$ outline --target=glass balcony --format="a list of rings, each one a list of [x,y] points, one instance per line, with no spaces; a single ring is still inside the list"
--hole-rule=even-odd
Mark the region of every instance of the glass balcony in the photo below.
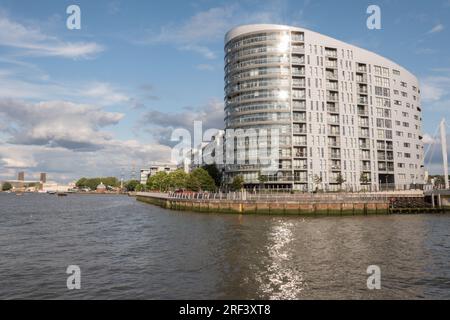
[[[292,46],[292,52],[297,53],[303,53],[305,52],[305,48],[302,46]]]
[[[360,97],[358,100],[358,104],[368,104],[368,99],[366,98]]]
[[[305,75],[305,71],[302,67],[302,69],[297,68],[293,68],[292,70],[292,74],[295,76],[303,76]]]
[[[363,94],[367,94],[368,92],[368,91],[367,87],[358,87],[358,93]]]
[[[306,116],[305,114],[299,115],[298,115],[294,113],[293,117],[293,121],[296,122],[306,122]]]
[[[293,110],[306,110],[306,104],[301,102],[294,102],[293,105]]]
[[[332,117],[328,118],[328,123],[331,124],[339,125],[339,117]]]
[[[328,95],[327,98],[328,101],[338,102],[339,101],[338,99],[338,95]]]
[[[326,73],[326,78],[329,79],[337,80],[338,79],[338,75],[337,73],[327,72]]]
[[[339,149],[340,145],[340,140],[335,138],[331,139],[328,140],[328,145],[332,147],[338,147]]]
[[[370,149],[370,146],[366,143],[361,143],[360,145],[359,143],[359,148],[362,149]]]
[[[360,158],[363,160],[370,160],[370,153],[368,152],[361,152],[360,154]]]
[[[303,42],[304,40],[304,36],[301,34],[293,34],[291,38],[293,42]]]
[[[293,56],[292,59],[292,64],[297,65],[304,65],[305,63],[305,59],[303,57],[299,58],[301,57],[297,57]]]
[[[363,73],[367,73],[367,69],[366,66],[361,66],[361,65],[357,67],[357,72]]]
[[[367,116],[369,115],[369,111],[364,109],[358,109],[358,115],[363,116]]]
[[[367,77],[357,76],[356,79],[357,82],[360,83],[367,83]]]
[[[332,104],[328,104],[327,108],[328,112],[333,113],[339,113],[339,109],[337,105]]]
[[[330,50],[326,49],[325,51],[325,55],[326,57],[337,58],[337,51],[335,50]]]
[[[304,88],[306,85],[306,83],[304,79],[293,79],[293,80],[292,84],[294,88],[295,87]]]
[[[370,137],[369,131],[365,131],[366,130],[362,131],[359,131],[359,137],[367,138],[371,138]]]
[[[362,117],[359,121],[359,126],[364,127],[369,127],[369,123],[368,119],[362,119]]]

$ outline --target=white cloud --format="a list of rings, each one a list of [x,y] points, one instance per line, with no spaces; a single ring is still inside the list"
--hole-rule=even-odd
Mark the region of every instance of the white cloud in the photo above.
[[[203,56],[204,58],[209,59],[211,60],[216,58],[216,54],[206,46],[192,45],[186,45],[179,48],[179,49],[183,51],[191,51],[199,54]]]
[[[200,64],[196,66],[197,69],[203,71],[214,71],[215,69],[213,65],[207,64]]]
[[[433,138],[430,134],[426,133],[425,135],[424,133],[423,139],[423,143],[427,145],[430,144],[440,143],[439,139]]]
[[[96,99],[100,104],[105,105],[113,105],[115,104],[129,102],[130,98],[125,94],[121,92],[116,88],[114,88],[111,84],[107,83],[100,82],[96,82],[91,84],[84,90],[82,92],[85,96]]]
[[[152,144],[148,143],[144,144],[133,140],[125,141],[111,140],[105,145],[103,149],[92,152],[80,152],[63,148],[53,148],[45,146],[25,145],[0,144],[0,180],[5,179],[11,179],[16,177],[19,170],[26,172],[26,179],[37,178],[40,172],[47,172],[49,180],[64,182],[69,182],[82,177],[115,176],[119,178],[122,172],[125,174],[124,179],[130,179],[131,169],[134,164],[138,170],[149,165],[152,161],[165,162],[170,158],[170,148],[156,144]]]
[[[49,179],[65,182],[85,176],[102,176],[111,175],[119,177],[122,169],[130,169],[134,163],[138,169],[142,166],[146,166],[153,161],[169,161],[171,152],[169,147],[150,141],[145,143],[135,140],[118,140],[108,131],[108,127],[117,125],[123,119],[124,114],[104,111],[101,107],[90,105],[79,104],[63,101],[47,101],[39,103],[30,103],[9,99],[0,99],[0,168],[0,180],[14,178],[18,170],[25,170],[29,176],[36,175],[40,172],[49,172]]]
[[[107,106],[119,104],[136,105],[138,102],[127,94],[120,88],[110,83],[104,82],[71,83],[66,84],[50,80],[49,76],[39,70],[35,70],[35,67],[27,70],[7,69],[0,69],[0,80],[2,84],[0,87],[0,97],[5,98],[33,100],[73,100],[85,103],[93,103],[98,105]]]
[[[116,124],[123,118],[123,114],[108,112],[103,111],[100,107],[90,105],[76,104],[70,102],[58,101],[47,101],[34,104],[8,99],[2,99],[0,102],[0,112],[3,131],[7,136],[7,141],[13,144],[34,145],[63,148],[83,151],[96,150],[100,149],[113,137],[108,133],[99,129]]]
[[[192,108],[184,108],[183,111],[175,113],[169,113],[157,110],[149,111],[142,116],[140,122],[140,127],[146,128],[147,131],[159,142],[166,145],[174,145],[170,140],[171,134],[175,128],[182,128],[193,131],[194,121],[202,121],[203,130],[214,129],[223,129],[224,125],[224,107],[223,102],[217,99],[213,99],[203,106]]]
[[[46,35],[36,26],[27,26],[11,20],[5,13],[0,12],[0,46],[22,49],[21,54],[37,56],[50,56],[77,59],[75,58],[91,58],[105,49],[102,46],[94,42],[65,42],[54,36]]]
[[[440,32],[444,30],[445,28],[443,24],[440,23],[436,25],[427,33],[431,34]]]
[[[243,9],[241,4],[237,3],[228,4],[223,6],[211,8],[207,10],[198,12],[185,21],[177,24],[169,24],[162,27],[159,32],[151,31],[141,39],[134,42],[138,44],[166,44],[173,45],[180,50],[186,50],[198,53],[208,59],[215,59],[217,55],[207,46],[216,41],[222,41],[227,31],[233,27],[243,24],[254,23],[282,23],[281,12],[284,8],[283,1],[270,1],[264,3],[261,10],[253,6],[252,10],[250,14]]]
[[[422,80],[422,99],[426,102],[435,102],[440,100],[446,96],[450,94],[450,76],[441,75],[443,76],[429,76],[423,79]]]

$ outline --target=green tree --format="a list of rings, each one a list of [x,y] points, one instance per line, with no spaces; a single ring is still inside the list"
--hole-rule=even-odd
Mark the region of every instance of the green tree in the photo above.
[[[168,178],[169,188],[173,190],[182,189],[186,189],[187,185],[188,174],[182,169],[179,169],[175,171],[170,173]]]
[[[340,185],[340,189],[342,189],[342,183],[343,185],[346,181],[343,177],[341,173],[338,173],[337,177],[336,178],[336,183]]]
[[[141,184],[138,184],[135,189],[136,192],[141,192],[145,191],[145,186]]]
[[[202,168],[208,172],[208,173],[213,179],[215,183],[216,187],[220,187],[222,182],[222,173],[217,167],[215,164],[210,164],[212,165],[206,165],[202,167]]]
[[[230,186],[231,190],[234,191],[238,191],[242,189],[244,185],[244,178],[242,176],[238,175],[239,176],[234,177],[232,182]]]
[[[191,174],[189,174],[186,181],[186,188],[190,191],[192,191],[196,192],[201,190],[201,184],[197,177]]]
[[[367,173],[361,173],[360,178],[360,183],[364,185],[368,184],[369,182],[369,178]]]
[[[197,179],[200,184],[200,190],[205,191],[214,191],[216,190],[216,186],[214,180],[208,173],[205,169],[199,168],[197,168],[190,174]]]
[[[6,182],[4,183],[3,183],[2,187],[2,191],[8,191],[12,189],[12,187],[11,183],[7,182]]]
[[[140,185],[140,182],[136,180],[132,180],[128,181],[125,185],[126,190],[130,192],[136,191],[137,186]]]
[[[316,186],[315,192],[318,192],[319,186],[322,182],[323,180],[321,176],[317,175],[315,175],[314,178],[314,183]]]
[[[261,175],[263,174],[259,173],[258,178],[258,180],[260,184],[260,189],[264,189],[264,186],[267,181],[268,181],[268,177],[265,175]]]
[[[165,171],[161,171],[150,177],[147,182],[147,187],[151,190],[158,190],[162,192],[168,191],[169,187],[169,179],[168,175]]]

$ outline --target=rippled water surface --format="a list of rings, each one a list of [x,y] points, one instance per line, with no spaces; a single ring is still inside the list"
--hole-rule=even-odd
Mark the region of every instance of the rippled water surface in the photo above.
[[[90,299],[319,299],[330,298],[342,299],[409,298],[450,298],[450,215],[431,215],[319,218],[225,215],[213,215],[168,211],[122,196],[70,195],[64,198],[50,195],[28,194],[21,197],[0,193],[0,299],[22,298],[41,299],[75,298]],[[68,291],[66,285],[66,269],[68,265],[78,265],[81,269],[81,290]],[[366,269],[370,264],[381,267],[382,290],[368,291]]]

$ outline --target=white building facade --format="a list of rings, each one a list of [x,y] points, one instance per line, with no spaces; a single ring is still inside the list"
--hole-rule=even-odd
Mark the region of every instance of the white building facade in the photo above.
[[[357,191],[363,189],[379,190],[385,188],[407,189],[424,184],[422,128],[422,117],[419,82],[415,76],[399,65],[377,54],[306,29],[279,25],[248,25],[235,28],[228,32],[225,38],[225,117],[226,129],[259,129],[278,128],[280,135],[278,172],[263,179],[265,184],[273,187],[307,191],[322,189],[331,191],[342,189]],[[243,176],[248,187],[260,185],[261,166],[257,164],[226,164],[226,174],[228,182],[238,175]]]
[[[142,184],[146,184],[148,179],[149,178],[153,176],[159,172],[164,172],[169,173],[177,170],[178,169],[177,165],[173,164],[153,164],[147,169],[141,169],[140,172],[140,183]]]

